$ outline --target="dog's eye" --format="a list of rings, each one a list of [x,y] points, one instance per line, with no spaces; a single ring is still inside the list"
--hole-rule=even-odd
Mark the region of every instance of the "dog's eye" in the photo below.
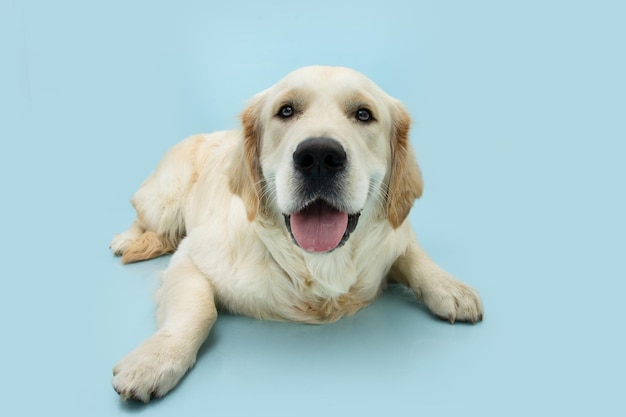
[[[278,116],[282,118],[288,118],[292,117],[295,113],[293,107],[289,105],[285,105],[280,108],[280,109],[278,113]]]
[[[372,115],[370,111],[366,109],[359,109],[356,113],[356,117],[359,121],[366,122],[370,121],[373,119]]]

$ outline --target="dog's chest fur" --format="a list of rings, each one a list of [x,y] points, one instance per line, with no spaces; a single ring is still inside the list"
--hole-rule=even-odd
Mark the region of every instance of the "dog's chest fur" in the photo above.
[[[396,250],[389,251],[389,245],[394,246],[393,231],[382,221],[379,228],[375,227],[367,232],[379,233],[380,239],[359,239],[358,233],[339,250],[321,254],[308,254],[296,247],[277,221],[256,221],[255,231],[260,238],[258,242],[264,246],[262,252],[255,248],[255,253],[265,252],[265,258],[256,265],[263,265],[263,270],[258,270],[248,295],[246,304],[242,303],[240,295],[229,297],[228,307],[235,312],[265,318],[314,323],[322,323],[335,321],[344,316],[353,314],[370,303],[379,293],[385,278],[396,255]],[[247,279],[251,277],[241,276],[240,279]]]
[[[389,250],[389,245],[395,246],[393,234],[386,231],[388,227],[381,223],[381,231],[376,228],[367,231],[379,234],[380,239],[359,239],[358,233],[339,250],[329,253],[310,255],[296,247],[278,221],[248,223],[242,220],[235,207],[231,207],[232,221],[221,219],[229,224],[229,236],[220,238],[207,232],[216,229],[210,223],[194,231],[186,239],[195,243],[188,245],[197,249],[190,254],[195,263],[212,283],[218,304],[232,313],[266,319],[318,323],[332,322],[344,316],[352,314],[369,304],[379,293],[384,279],[397,255],[397,250]],[[187,246],[189,242],[183,241],[183,245]]]
[[[295,290],[296,295],[285,319],[316,323],[333,322],[346,315],[351,315],[371,302],[375,298],[379,291],[384,273],[359,270],[349,252],[346,251],[335,256],[326,254],[303,258],[297,270],[283,271],[288,276]]]

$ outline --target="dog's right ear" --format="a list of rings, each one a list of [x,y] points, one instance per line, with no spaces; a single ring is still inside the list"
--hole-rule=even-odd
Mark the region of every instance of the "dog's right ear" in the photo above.
[[[259,94],[253,98],[241,115],[243,130],[242,134],[243,136],[242,140],[238,146],[230,170],[230,187],[232,192],[241,198],[245,206],[248,219],[250,221],[254,220],[259,210],[261,197],[261,188],[262,176],[259,157],[260,157],[260,143],[262,130],[262,126],[260,120],[260,113],[265,99],[265,95]]]

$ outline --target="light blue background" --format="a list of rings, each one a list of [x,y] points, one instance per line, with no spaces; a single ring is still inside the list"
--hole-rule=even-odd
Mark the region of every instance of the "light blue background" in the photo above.
[[[626,9],[620,1],[295,1],[0,1],[0,168],[1,268],[0,414],[85,416],[262,415],[288,416],[451,415],[484,416],[625,415],[625,260]],[[442,266],[480,291],[485,302],[485,321],[477,326],[451,325],[435,320],[407,294],[395,288],[359,314],[325,327],[259,321],[222,315],[192,372],[170,396],[146,406],[121,404],[110,385],[112,365],[154,330],[152,292],[168,258],[122,267],[106,248],[113,234],[126,229],[134,215],[128,199],[168,148],[189,134],[237,127],[237,115],[249,97],[271,85],[292,69],[309,64],[346,65],[361,71],[406,104],[415,121],[411,134],[426,181],[425,196],[418,201],[410,217],[423,245]]]

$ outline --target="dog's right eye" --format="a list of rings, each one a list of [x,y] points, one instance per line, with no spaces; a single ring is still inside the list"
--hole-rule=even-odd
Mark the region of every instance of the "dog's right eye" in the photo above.
[[[362,122],[369,122],[373,120],[373,118],[372,114],[368,109],[362,108],[357,111],[356,116],[357,119]]]
[[[282,118],[286,119],[292,117],[295,113],[293,107],[289,105],[285,105],[280,108],[280,109],[277,115]]]

